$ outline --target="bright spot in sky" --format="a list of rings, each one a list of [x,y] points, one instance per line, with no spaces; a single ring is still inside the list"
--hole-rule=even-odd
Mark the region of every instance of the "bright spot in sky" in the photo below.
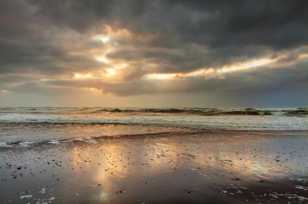
[[[106,75],[107,77],[111,77],[116,75],[117,74],[117,70],[113,68],[107,68],[106,70],[105,68]]]
[[[8,90],[2,89],[4,90],[0,90],[0,94],[3,93],[1,94],[5,94],[9,92]]]
[[[99,62],[107,64],[110,63],[110,60],[104,55],[100,56],[95,56],[95,60]]]
[[[179,74],[171,73],[167,73],[169,74],[163,73],[152,73],[154,74],[149,74],[145,75],[145,79],[154,80],[167,80],[177,78],[175,77]]]
[[[299,57],[299,59],[307,59],[308,58],[308,54],[306,53],[302,54],[300,54]]]
[[[111,41],[111,38],[109,36],[105,35],[95,35],[93,38],[93,40],[100,42],[104,44],[105,44]]]
[[[107,79],[112,79],[121,78],[121,70],[125,69],[130,66],[129,65],[128,63],[121,61],[115,60],[111,58],[108,58],[108,53],[111,53],[115,48],[115,44],[116,46],[117,39],[126,39],[132,36],[131,35],[131,34],[128,30],[124,29],[115,30],[111,27],[110,26],[106,26],[104,30],[104,34],[98,34],[92,37],[93,40],[103,43],[103,44],[108,44],[101,49],[100,53],[95,53],[94,58],[97,62],[103,63],[108,66],[110,67],[106,68],[103,68],[102,66],[102,70],[101,77]],[[74,78],[79,79],[88,79],[93,77],[90,74],[82,75],[78,73],[76,74],[78,75],[75,74]],[[112,39],[114,43],[109,44]]]
[[[93,78],[93,75],[90,73],[83,74],[81,73],[74,73],[73,78],[78,80],[82,80],[89,79]]]
[[[115,63],[111,66],[113,67],[111,67],[104,69],[105,73],[104,76],[107,77],[112,78],[110,77],[115,77],[117,76],[118,78],[117,74],[118,76],[119,74],[119,78],[121,74],[120,74],[122,70],[127,68],[129,65],[126,63]]]
[[[226,66],[223,67],[217,70],[218,75],[219,74],[230,73],[234,72],[243,71],[259,67],[271,64],[272,63],[277,61],[276,59],[268,58],[264,58],[262,59],[258,59],[242,63]]]

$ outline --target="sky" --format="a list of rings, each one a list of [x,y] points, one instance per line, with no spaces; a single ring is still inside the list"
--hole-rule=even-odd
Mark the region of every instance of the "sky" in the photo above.
[[[0,0],[0,106],[50,106],[163,107],[299,107],[308,106],[308,0],[302,0],[167,0]]]

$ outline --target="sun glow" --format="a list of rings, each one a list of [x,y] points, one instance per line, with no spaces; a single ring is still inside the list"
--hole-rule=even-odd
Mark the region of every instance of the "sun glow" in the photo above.
[[[173,73],[152,73],[154,74],[149,74],[145,75],[145,79],[154,80],[168,80],[173,79],[177,77],[177,74]]]
[[[105,69],[105,76],[109,77],[113,77],[117,74],[117,70],[113,68],[109,68]]]
[[[126,61],[110,58],[107,55],[117,49],[117,47],[122,45],[118,41],[125,40],[130,40],[133,34],[129,30],[121,28],[114,28],[110,26],[104,26],[102,34],[97,34],[92,37],[92,39],[103,44],[103,47],[98,48],[92,53],[94,58],[97,62],[102,63],[102,67],[100,71],[98,71],[93,75],[83,74],[75,74],[74,78],[79,79],[88,79],[93,78],[94,75],[101,79],[104,80],[119,79],[121,78],[121,74],[123,70],[130,66],[130,64],[125,62]]]
[[[114,79],[120,77],[120,75],[121,71],[122,71],[128,67],[129,67],[129,64],[125,63],[116,63],[114,62],[112,66],[108,68],[104,69],[104,72],[103,77],[112,78]]]
[[[101,43],[105,44],[111,41],[111,40],[110,36],[106,35],[96,35],[93,37],[93,41],[94,40],[98,42],[102,42]]]
[[[83,80],[90,79],[94,78],[93,74],[89,73],[84,74],[80,73],[74,73],[73,78],[77,80]]]
[[[102,56],[96,56],[94,57],[96,61],[107,64],[111,63],[110,62],[110,60],[104,55],[100,55]]]
[[[201,68],[195,71],[190,72],[186,73],[156,73],[148,74],[144,76],[145,79],[154,80],[169,80],[181,78],[199,77],[203,77],[207,78],[216,77],[226,74],[243,71],[247,71],[260,67],[273,64],[273,63],[278,61],[280,59],[278,58],[261,58],[263,59],[259,59],[248,61],[246,62],[233,64],[224,66],[220,68]]]
[[[217,70],[217,73],[220,74],[230,73],[235,72],[248,70],[256,68],[267,65],[269,65],[277,61],[277,59],[268,58],[264,58],[262,59],[258,59],[242,63],[238,63],[233,65],[227,66],[225,66]]]
[[[130,63],[117,58],[110,57],[109,54],[115,52],[119,49],[121,50],[122,42],[130,41],[138,37],[135,34],[124,28],[116,28],[109,26],[104,26],[102,32],[94,35],[91,39],[103,44],[103,46],[98,48],[91,53],[94,59],[98,62],[102,64],[101,69],[94,72],[88,73],[74,73],[74,79],[79,80],[97,79],[106,80],[122,80],[125,76],[125,70],[134,66]],[[222,77],[228,74],[236,73],[237,72],[250,71],[260,67],[270,66],[276,62],[281,58],[278,57],[274,58],[270,57],[261,58],[235,63],[234,63],[219,67],[201,67],[193,71],[188,72],[166,73],[149,73],[144,75],[141,79],[152,80],[169,80],[189,78],[199,77],[208,78]],[[151,70],[150,63],[147,63],[147,68]],[[159,64],[155,65],[159,67]]]

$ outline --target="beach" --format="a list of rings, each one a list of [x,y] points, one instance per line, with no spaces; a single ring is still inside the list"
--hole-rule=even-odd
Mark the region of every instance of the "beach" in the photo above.
[[[233,130],[194,128],[176,126],[135,124],[104,124],[54,123],[38,121],[13,123],[5,121],[0,124],[1,135],[0,156],[0,193],[1,203],[141,203],[308,203],[308,143],[307,130]]]
[[[70,143],[56,144],[46,144],[29,147],[2,148],[0,157],[1,165],[1,189],[0,196],[3,203],[192,203],[304,203],[308,202],[307,192],[308,188],[308,156],[307,147],[308,143],[307,132],[290,133],[270,132],[214,132],[196,133],[155,135],[114,138],[104,138],[94,142],[75,141]]]

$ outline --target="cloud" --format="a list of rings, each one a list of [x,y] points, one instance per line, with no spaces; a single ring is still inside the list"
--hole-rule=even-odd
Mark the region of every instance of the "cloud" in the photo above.
[[[92,27],[98,27],[104,24],[114,24],[114,23],[140,33],[156,33],[162,36],[155,42],[158,47],[177,47],[187,46],[195,44],[206,46],[211,50],[211,54],[217,58],[211,61],[225,60],[231,57],[247,57],[262,53],[265,49],[276,50],[285,49],[299,46],[307,43],[307,34],[308,30],[306,24],[308,20],[308,16],[305,10],[308,2],[304,0],[284,2],[286,1],[268,1],[264,0],[258,1],[250,1],[236,0],[231,3],[225,0],[214,1],[210,0],[201,1],[197,0],[188,1],[174,0],[143,1],[139,0],[131,0],[127,1],[119,0],[110,0],[106,1],[96,0],[83,1],[67,0],[61,1],[57,0],[52,2],[46,1],[31,1],[37,8],[40,15],[46,17],[54,24],[68,26],[77,30],[86,30]]]
[[[159,0],[155,1],[133,0],[55,0],[51,1],[31,0],[5,0],[0,2],[0,90],[9,90],[19,92],[32,92],[36,86],[42,91],[54,88],[96,88],[105,93],[122,96],[168,93],[210,93],[214,90],[222,95],[231,92],[239,96],[243,93],[261,93],[276,92],[281,86],[290,91],[295,88],[304,92],[307,80],[305,56],[307,52],[308,34],[308,15],[305,9],[308,5],[306,0],[291,1],[267,0],[254,1],[250,0],[236,0],[231,2],[226,0]],[[257,61],[261,59],[280,59],[272,64],[262,64],[252,70],[240,67],[247,62]],[[167,80],[149,80],[148,76],[164,76]],[[81,80],[75,80],[76,73],[80,76],[92,76]],[[97,36],[108,40],[98,40]]]

